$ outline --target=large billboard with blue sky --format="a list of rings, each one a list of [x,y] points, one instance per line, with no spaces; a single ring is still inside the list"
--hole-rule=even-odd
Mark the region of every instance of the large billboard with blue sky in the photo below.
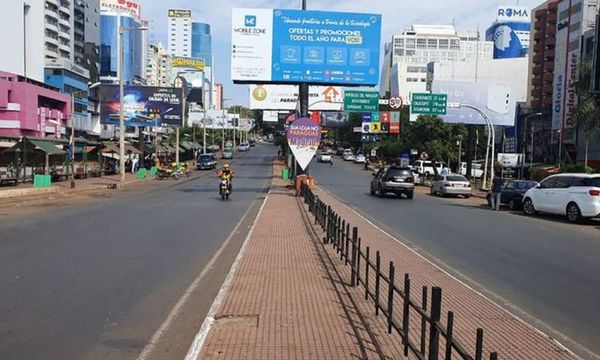
[[[377,86],[379,78],[379,68],[381,32],[381,15],[356,13],[270,9],[246,9],[234,8],[233,13],[231,76],[234,82],[259,83],[291,83],[336,84],[351,86]]]
[[[528,7],[518,6],[500,6],[497,10],[497,15],[496,20],[492,26],[486,30],[486,40],[494,42],[494,59],[499,59],[521,57],[527,56],[530,42],[530,33],[531,11]]]

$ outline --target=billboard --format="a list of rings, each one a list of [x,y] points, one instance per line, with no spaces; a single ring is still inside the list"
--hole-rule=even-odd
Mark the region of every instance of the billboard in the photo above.
[[[371,14],[273,9],[258,9],[234,8],[232,14],[232,49],[231,76],[234,82],[306,83],[374,86],[378,85],[381,29],[381,15]]]
[[[200,71],[204,71],[205,67],[205,63],[203,59],[198,59],[183,57],[173,57],[171,61],[171,66],[174,68],[181,68],[194,69]]]
[[[323,127],[335,128],[347,126],[349,119],[349,113],[345,112],[321,112],[321,123]]]
[[[169,9],[168,12],[168,17],[173,18],[190,18],[192,17],[191,12],[191,10],[181,9]]]
[[[486,31],[486,40],[494,42],[494,59],[500,59],[520,57],[525,57],[528,53],[530,41],[530,22],[497,22]]]
[[[263,111],[263,119],[262,117],[263,122],[270,123],[277,123],[279,120],[277,111]]]
[[[531,12],[530,8],[521,6],[498,6],[497,13],[496,22],[511,22],[530,23],[531,19]]]
[[[514,92],[510,86],[491,83],[464,81],[434,81],[432,84],[432,92],[447,94],[447,99],[448,103],[457,103],[473,105],[485,112],[490,118],[495,126],[514,126],[516,113],[516,98]],[[444,121],[450,123],[458,123],[482,125],[486,124],[484,120],[479,113],[471,109],[463,108],[452,108],[448,107],[446,115],[442,116]]]
[[[135,1],[129,0],[101,0],[100,5],[100,11],[123,13],[128,14],[139,20],[141,15],[141,8],[139,4]]]
[[[298,104],[299,91],[298,86],[290,85],[250,85],[250,109],[273,110],[295,110]],[[309,109],[319,111],[342,111],[343,94],[340,87],[330,86],[309,86]]]
[[[299,118],[290,124],[287,131],[286,136],[289,145],[300,167],[301,167],[304,171],[314,156],[320,144],[321,136],[321,126],[315,123],[311,120],[307,118]]]
[[[574,114],[576,103],[575,85],[578,79],[578,66],[581,51],[582,24],[584,17],[584,7],[583,0],[570,0],[566,1],[561,1],[558,6],[557,14],[565,14],[565,16],[561,16],[556,25],[556,44],[555,48],[553,105],[552,106],[552,130],[565,130],[563,137],[563,141],[569,143],[574,143],[575,139],[575,127]],[[558,140],[553,137],[554,141]]]
[[[177,127],[182,126],[182,94],[181,89],[176,88],[141,86],[125,86],[123,99],[125,115],[125,126],[168,126]],[[120,104],[119,85],[102,85],[100,88],[100,118],[102,124],[108,124],[119,125]]]

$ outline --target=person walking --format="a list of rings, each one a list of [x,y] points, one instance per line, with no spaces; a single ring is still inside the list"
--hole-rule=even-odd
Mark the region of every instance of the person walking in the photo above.
[[[491,205],[492,209],[498,211],[500,208],[500,204],[501,192],[503,180],[499,176],[495,176],[492,182],[492,188],[491,190],[492,194],[491,201]]]

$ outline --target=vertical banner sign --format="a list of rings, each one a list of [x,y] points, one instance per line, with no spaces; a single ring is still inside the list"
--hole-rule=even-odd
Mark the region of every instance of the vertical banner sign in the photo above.
[[[321,138],[321,126],[314,123],[310,118],[300,118],[290,124],[287,134],[288,143],[298,163],[303,170],[305,170],[315,154],[319,146]]]
[[[581,51],[582,22],[584,17],[585,6],[583,6],[583,0],[568,0],[559,2],[557,14],[566,14],[566,17],[561,16],[556,26],[556,57],[554,67],[554,84],[552,114],[552,130],[564,130],[563,141],[567,143],[573,143],[575,139],[575,131],[574,112],[576,104],[575,84],[578,79],[578,64]],[[558,139],[553,136],[553,141],[555,144]]]

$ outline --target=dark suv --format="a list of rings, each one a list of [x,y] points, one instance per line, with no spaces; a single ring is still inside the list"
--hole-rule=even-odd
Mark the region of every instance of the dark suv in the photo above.
[[[207,169],[216,169],[217,165],[217,160],[214,154],[202,154],[197,156],[197,168],[198,170]]]
[[[407,167],[389,166],[385,166],[376,173],[372,173],[374,177],[371,183],[370,190],[370,195],[378,195],[379,197],[383,197],[388,193],[393,193],[399,196],[404,193],[408,199],[412,199],[414,195],[414,177],[411,169]]]

